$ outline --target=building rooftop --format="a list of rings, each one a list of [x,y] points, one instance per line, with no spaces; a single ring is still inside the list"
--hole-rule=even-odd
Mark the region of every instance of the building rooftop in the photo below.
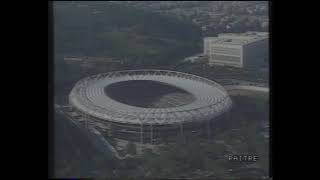
[[[205,37],[205,39],[208,39],[212,41],[216,44],[236,45],[242,45],[254,42],[260,40],[268,38],[268,32],[247,32],[245,33],[223,33],[218,35],[218,37]]]

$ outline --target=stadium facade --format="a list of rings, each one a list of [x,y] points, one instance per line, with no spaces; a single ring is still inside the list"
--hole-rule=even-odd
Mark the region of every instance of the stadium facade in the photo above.
[[[169,136],[183,135],[188,132],[194,132],[202,128],[207,128],[210,132],[210,123],[220,117],[231,108],[232,102],[224,88],[215,82],[195,75],[174,71],[149,69],[147,70],[134,70],[110,72],[87,77],[77,82],[69,95],[69,102],[72,108],[85,117],[90,123],[101,127],[111,135],[117,138],[144,143],[156,143]],[[165,98],[165,103],[158,107],[154,105],[141,107],[121,102],[105,93],[107,88],[118,83],[139,82],[144,82],[151,81],[183,90],[189,96],[184,96],[180,94],[174,93],[163,95],[157,99]],[[133,89],[128,88],[123,90],[132,93]],[[138,97],[144,95],[136,91],[135,93]]]

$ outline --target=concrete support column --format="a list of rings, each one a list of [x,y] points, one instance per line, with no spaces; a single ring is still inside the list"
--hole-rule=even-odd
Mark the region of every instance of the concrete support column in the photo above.
[[[211,134],[210,120],[207,120],[206,127],[207,125],[207,135],[209,140],[210,140]]]
[[[228,121],[230,121],[232,117],[231,115],[232,111],[232,107],[228,112],[225,112],[225,115]]]
[[[113,127],[112,123],[109,122],[108,125],[109,123],[109,128],[108,135],[111,136],[112,136],[113,132],[111,131],[113,131]]]
[[[151,123],[150,128],[150,143],[153,144],[153,127]]]
[[[185,144],[185,139],[183,131],[183,123],[180,123],[180,132],[182,139],[183,137],[183,141]]]
[[[143,144],[143,125],[141,122],[140,129],[140,143]]]
[[[85,115],[85,120],[86,126],[85,124],[87,131],[88,129],[88,117],[89,116]]]

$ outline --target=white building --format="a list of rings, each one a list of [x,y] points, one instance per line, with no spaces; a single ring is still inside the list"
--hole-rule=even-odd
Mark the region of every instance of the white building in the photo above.
[[[204,53],[209,59],[209,65],[224,65],[243,68],[244,67],[255,67],[267,63],[268,55],[268,32],[247,32],[245,33],[237,34],[229,33],[223,34],[219,34],[218,37],[204,37]]]

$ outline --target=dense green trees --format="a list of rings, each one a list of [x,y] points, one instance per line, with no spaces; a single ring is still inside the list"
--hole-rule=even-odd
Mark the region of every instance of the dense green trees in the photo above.
[[[187,177],[194,176],[194,173],[199,170],[203,171],[208,170],[212,170],[212,165],[217,159],[221,159],[225,151],[225,146],[218,144],[211,144],[193,136],[187,143],[180,142],[180,143],[169,144],[165,146],[160,149],[160,155],[152,153],[151,151],[145,151],[142,157],[143,161],[143,166],[148,173],[149,173],[151,177],[161,177],[165,178],[176,177]]]
[[[219,127],[214,134],[214,142],[209,142],[205,139],[195,136],[190,136],[186,142],[182,141],[179,136],[176,143],[170,143],[160,148],[160,154],[156,154],[149,150],[145,150],[142,156],[142,164],[147,174],[151,177],[160,177],[164,178],[177,177],[193,177],[204,176],[204,174],[200,175],[197,175],[196,171],[205,172],[209,172],[213,174],[209,176],[228,178],[232,176],[228,169],[236,169],[243,168],[243,163],[231,163],[226,160],[225,155],[230,154],[254,154],[258,155],[260,160],[257,163],[258,166],[267,172],[268,166],[268,143],[259,133],[259,124],[266,114],[258,109],[263,109],[265,110],[268,105],[264,98],[258,98],[236,97],[234,100],[236,107],[240,108],[239,112],[236,110],[232,112],[237,119],[222,120],[226,124],[224,128],[220,123],[215,125]],[[252,112],[257,111],[260,113],[249,113],[243,110],[249,108]],[[238,129],[236,131],[232,130],[234,128]]]
[[[200,29],[190,23],[189,22],[167,17],[157,14],[119,5],[108,3],[98,5],[94,2],[89,2],[87,7],[78,7],[74,5],[67,6],[63,8],[56,8],[54,12],[55,22],[55,38],[56,50],[60,53],[81,54],[96,56],[103,56],[126,57],[132,60],[133,63],[146,60],[150,61],[166,63],[164,60],[169,59],[168,61],[176,61],[181,58],[196,52],[199,50],[198,43],[201,41],[200,36]],[[97,11],[100,13],[92,13]]]

